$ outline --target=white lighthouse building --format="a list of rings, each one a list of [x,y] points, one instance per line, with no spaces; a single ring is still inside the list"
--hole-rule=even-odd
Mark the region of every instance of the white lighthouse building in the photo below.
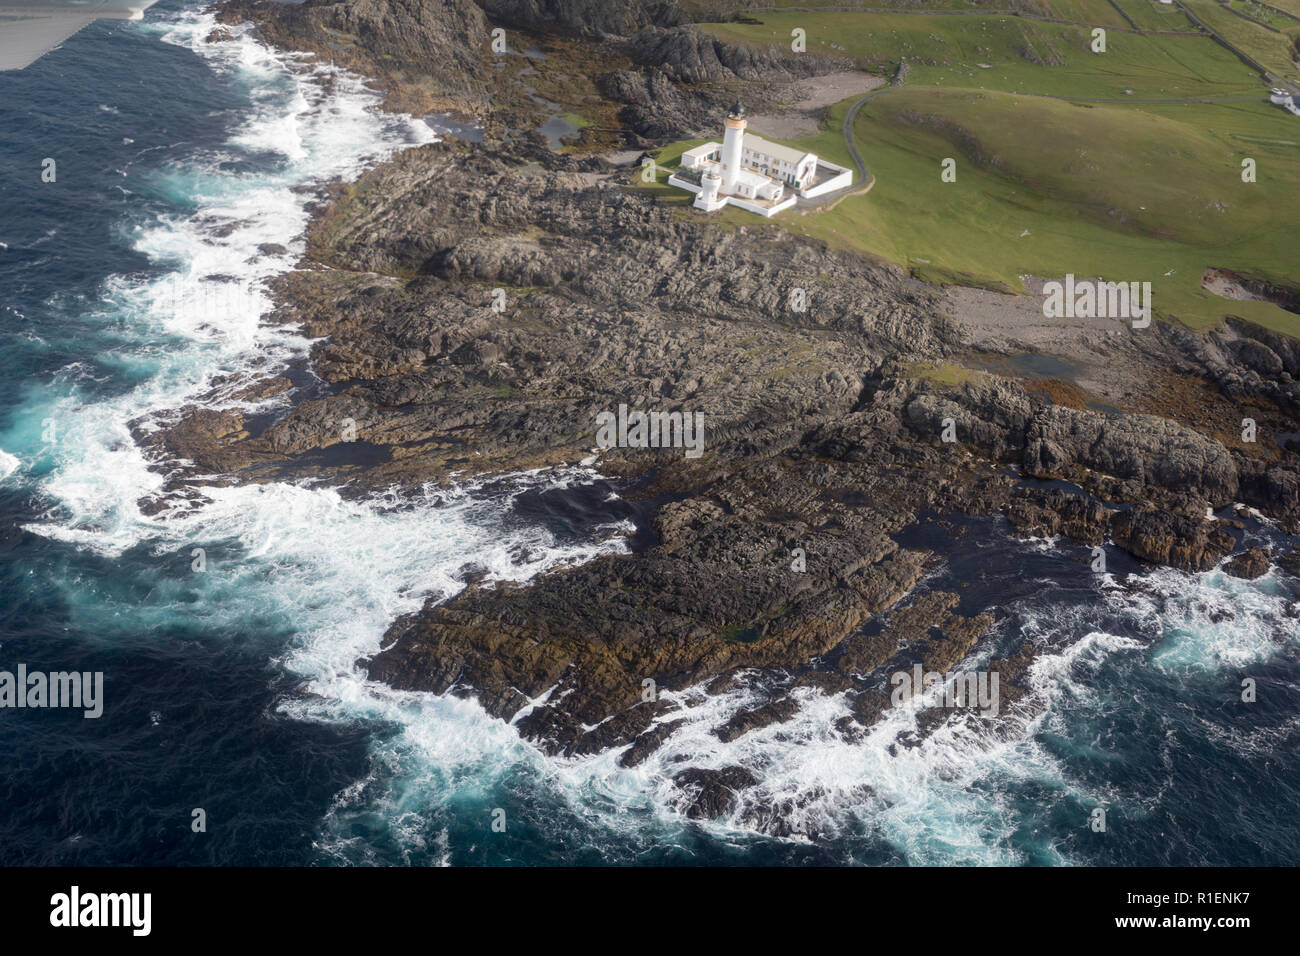
[[[744,147],[744,135],[747,125],[743,108],[738,101],[729,112],[724,122],[725,130],[721,156],[723,175],[723,189],[728,193],[736,193],[740,180],[742,154]]]
[[[725,117],[723,143],[711,142],[683,152],[680,169],[668,178],[668,183],[695,193],[694,207],[711,213],[730,203],[767,217],[795,205],[799,196],[812,198],[845,188],[852,184],[852,172],[846,168],[827,162],[813,154],[748,134],[744,108],[737,102]]]

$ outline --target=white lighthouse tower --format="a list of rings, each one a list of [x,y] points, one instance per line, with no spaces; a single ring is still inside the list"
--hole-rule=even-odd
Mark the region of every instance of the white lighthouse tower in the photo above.
[[[728,193],[735,192],[742,161],[744,133],[747,124],[743,107],[738,100],[729,112],[725,120],[725,129],[721,160],[723,174],[722,191]]]

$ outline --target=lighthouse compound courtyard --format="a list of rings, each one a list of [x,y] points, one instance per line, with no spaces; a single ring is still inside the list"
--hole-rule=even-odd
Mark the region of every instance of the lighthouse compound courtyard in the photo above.
[[[668,184],[695,193],[694,207],[709,212],[717,211],[729,203],[769,218],[795,205],[799,197],[816,198],[847,188],[854,181],[851,169],[830,163],[813,153],[776,143],[746,132],[747,123],[743,107],[737,102],[726,116],[723,143],[709,142],[682,153],[680,168],[667,179]]]

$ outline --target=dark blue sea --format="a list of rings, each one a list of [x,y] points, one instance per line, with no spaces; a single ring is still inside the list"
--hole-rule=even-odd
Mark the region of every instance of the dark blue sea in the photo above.
[[[1258,580],[1138,569],[1113,552],[1111,575],[1091,575],[1083,550],[1058,541],[1014,541],[997,521],[969,522],[955,541],[939,523],[919,535],[947,561],[923,586],[959,592],[965,612],[998,607],[990,654],[1030,640],[1041,648],[1024,713],[995,731],[960,721],[907,748],[892,743],[915,717],[902,709],[864,740],[849,744],[833,729],[848,703],[805,687],[798,716],[723,745],[709,730],[761,696],[766,676],[716,696],[675,688],[688,719],[654,758],[628,771],[614,754],[570,760],[546,757],[471,701],[392,691],[367,682],[357,666],[396,616],[459,590],[467,564],[505,582],[630,546],[640,514],[590,471],[544,472],[409,495],[358,500],[321,485],[212,486],[208,503],[190,513],[145,514],[137,503],[163,484],[133,439],[189,399],[230,406],[247,377],[302,363],[310,345],[295,329],[261,322],[269,304],[262,283],[294,265],[314,188],[434,136],[425,122],[375,112],[376,98],[356,80],[265,49],[249,36],[207,41],[213,22],[192,1],[164,0],[139,23],[97,22],[27,69],[0,75],[0,669],[103,671],[105,707],[99,720],[64,710],[0,710],[0,863],[9,864],[953,864],[1291,864],[1300,852],[1300,643],[1296,580],[1275,569]],[[686,821],[670,778],[680,767],[741,765],[759,780],[724,821]],[[776,836],[762,809],[788,806],[804,836]],[[1264,518],[1244,532],[1252,541],[1280,538]],[[1255,703],[1240,700],[1245,678],[1256,681]],[[1092,829],[1095,808],[1106,809],[1106,831]],[[55,160],[55,182],[41,181],[46,158]],[[192,829],[195,809],[205,811],[206,831]]]

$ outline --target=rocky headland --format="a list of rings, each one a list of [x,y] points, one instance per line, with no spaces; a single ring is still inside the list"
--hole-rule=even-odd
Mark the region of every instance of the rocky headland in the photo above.
[[[309,477],[348,484],[348,494],[583,461],[594,455],[597,415],[619,408],[704,413],[705,454],[691,459],[679,449],[605,449],[596,457],[602,475],[639,480],[633,493],[654,505],[652,546],[541,576],[525,586],[470,585],[455,597],[393,623],[369,674],[396,687],[473,695],[548,751],[582,755],[621,746],[624,765],[640,763],[673,732],[675,706],[645,688],[724,687],[750,667],[781,675],[768,702],[715,728],[724,742],[795,714],[794,687],[815,686],[853,702],[838,732],[861,735],[889,704],[885,677],[892,668],[952,669],[978,644],[997,611],[963,616],[954,595],[913,590],[944,555],[900,545],[908,529],[933,516],[1000,516],[1016,534],[1113,545],[1146,562],[1205,571],[1240,548],[1235,504],[1258,510],[1292,534],[1300,530],[1300,443],[1242,440],[1242,418],[1253,418],[1261,435],[1294,434],[1300,398],[1300,342],[1236,321],[1204,335],[1164,321],[1145,329],[1064,329],[1050,351],[1099,371],[1074,381],[1045,376],[1012,360],[1031,347],[971,322],[949,296],[899,270],[784,233],[776,223],[729,227],[636,188],[639,167],[614,153],[714,131],[721,106],[738,96],[771,111],[799,100],[798,84],[853,65],[811,58],[788,61],[726,46],[693,28],[671,0],[606,5],[595,0],[365,0],[292,5],[234,0],[219,7],[225,23],[252,21],[271,43],[333,57],[378,80],[394,109],[442,110],[480,119],[484,142],[446,141],[410,150],[322,197],[299,270],[277,281],[275,321],[298,323],[314,338],[312,387],[285,375],[213,385],[223,393],[288,398],[274,417],[194,406],[176,411],[165,427],[138,432],[168,477],[167,493],[142,508],[180,507],[217,473],[241,483]],[[747,772],[682,768],[700,815],[717,815]],[[557,151],[532,129],[555,104],[580,106],[600,123]],[[1004,707],[1017,696],[1033,647],[998,660]],[[1252,577],[1296,556],[1257,550],[1232,558],[1227,572]],[[515,51],[536,44],[545,57],[494,57],[488,34],[500,24]]]

